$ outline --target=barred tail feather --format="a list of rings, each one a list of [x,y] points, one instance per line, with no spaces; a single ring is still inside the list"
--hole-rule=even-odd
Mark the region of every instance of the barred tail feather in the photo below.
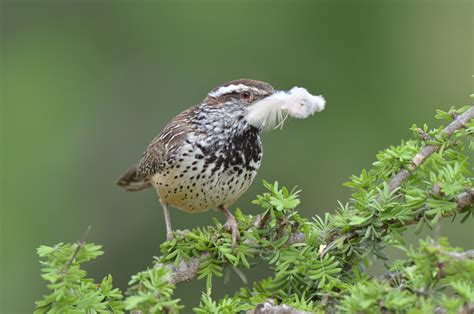
[[[116,182],[117,185],[123,188],[128,191],[138,191],[146,189],[151,186],[151,184],[147,178],[143,178],[140,174],[136,166],[133,166],[126,172],[121,176],[120,176]]]

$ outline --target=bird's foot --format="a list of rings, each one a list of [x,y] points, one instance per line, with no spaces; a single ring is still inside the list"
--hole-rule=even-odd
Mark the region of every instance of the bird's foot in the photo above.
[[[240,239],[240,233],[238,229],[238,225],[236,220],[234,216],[230,216],[232,217],[228,217],[227,221],[222,228],[231,232],[232,242],[232,247],[236,247],[238,242]]]
[[[168,231],[166,235],[167,241],[169,241],[173,240],[174,236],[173,237],[173,233],[172,231]]]

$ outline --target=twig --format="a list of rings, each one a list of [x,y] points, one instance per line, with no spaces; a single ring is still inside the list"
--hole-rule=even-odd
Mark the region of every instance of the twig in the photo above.
[[[442,254],[450,257],[455,259],[462,260],[469,260],[474,259],[474,250],[467,250],[469,251],[461,252],[442,252]]]
[[[393,191],[399,187],[403,183],[407,180],[411,173],[415,171],[426,159],[440,148],[440,145],[426,145],[419,151],[411,161],[411,169],[401,169],[389,182],[389,190]],[[470,120],[474,118],[474,106],[472,106],[462,114],[454,118],[454,119],[449,125],[444,128],[442,132],[444,136],[448,137],[452,136],[454,132],[464,127]]]
[[[210,255],[208,252],[204,252],[200,257],[193,257],[186,261],[182,259],[177,267],[174,266],[174,263],[170,264],[157,264],[156,267],[164,267],[171,271],[171,274],[168,281],[172,284],[175,285],[179,283],[188,282],[195,278],[198,274],[199,269],[201,261],[205,259]]]
[[[474,203],[474,189],[470,189],[456,196],[456,200],[458,204],[457,210],[459,211],[469,206]]]
[[[442,217],[449,217],[463,210],[474,203],[474,189],[471,189],[467,191],[462,193],[461,193],[452,200],[456,202],[457,202],[457,206],[456,210],[445,215]],[[419,222],[419,219],[415,219],[413,220],[404,222],[401,224],[396,226],[398,227],[402,227],[411,225],[415,224]]]
[[[208,252],[204,252],[198,257],[193,257],[186,260],[182,259],[177,267],[173,263],[167,264],[159,263],[154,266],[157,267],[164,267],[172,272],[168,280],[171,284],[175,285],[181,283],[188,282],[197,277],[199,270],[201,262],[207,258],[211,254]],[[306,240],[304,233],[300,232],[295,232],[290,234],[288,239],[287,244],[288,245],[305,242]],[[247,230],[249,232],[250,229],[255,228],[254,225]]]
[[[247,311],[247,314],[309,314],[309,312],[298,310],[290,306],[284,304],[276,305],[275,305],[273,300],[269,299],[271,300],[268,300],[264,303],[257,305],[255,309],[253,310]]]
[[[61,274],[65,274],[72,264],[77,255],[82,247],[85,243],[89,233],[91,229],[91,226],[88,226],[88,227],[85,231],[80,239],[77,243],[77,246],[73,254],[60,272]]]
[[[416,130],[418,133],[420,137],[423,141],[432,141],[432,140],[431,136],[420,128],[417,128]]]
[[[457,207],[455,211],[451,212],[443,217],[448,217],[460,212],[466,208],[474,204],[474,188],[467,191],[462,193],[461,193],[453,200],[457,202]],[[336,234],[330,241],[326,246],[320,253],[321,256],[323,256],[333,249],[336,245],[341,237],[344,237],[345,241],[355,238],[358,234],[357,232],[357,228],[343,234],[336,233]],[[403,227],[415,224],[419,222],[421,217],[416,219],[399,223],[394,221],[385,223],[382,227],[388,231],[389,224],[390,225],[396,224],[396,227]]]

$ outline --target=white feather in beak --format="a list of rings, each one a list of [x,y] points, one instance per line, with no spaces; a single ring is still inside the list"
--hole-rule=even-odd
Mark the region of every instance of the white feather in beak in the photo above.
[[[324,110],[325,104],[325,99],[321,96],[315,96],[310,94],[305,88],[298,87],[294,87],[289,91],[278,91],[248,107],[248,111],[245,117],[247,122],[257,128],[266,130],[282,126],[287,116],[303,119],[315,113]]]

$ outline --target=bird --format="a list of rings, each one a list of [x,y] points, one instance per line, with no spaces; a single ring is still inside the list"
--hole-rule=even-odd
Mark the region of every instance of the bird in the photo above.
[[[173,207],[191,213],[198,213],[213,209],[223,213],[228,221],[222,227],[230,231],[233,245],[241,238],[235,217],[229,209],[250,186],[261,164],[263,154],[261,136],[263,131],[282,126],[287,117],[305,118],[324,109],[326,100],[321,96],[313,96],[305,88],[295,87],[288,91],[275,90],[269,83],[250,79],[239,79],[217,86],[208,93],[202,102],[185,110],[172,119],[150,143],[143,153],[141,159],[117,179],[116,184],[128,191],[140,191],[152,187],[156,190],[164,215],[167,241],[173,239],[173,232],[170,221],[169,208]]]

